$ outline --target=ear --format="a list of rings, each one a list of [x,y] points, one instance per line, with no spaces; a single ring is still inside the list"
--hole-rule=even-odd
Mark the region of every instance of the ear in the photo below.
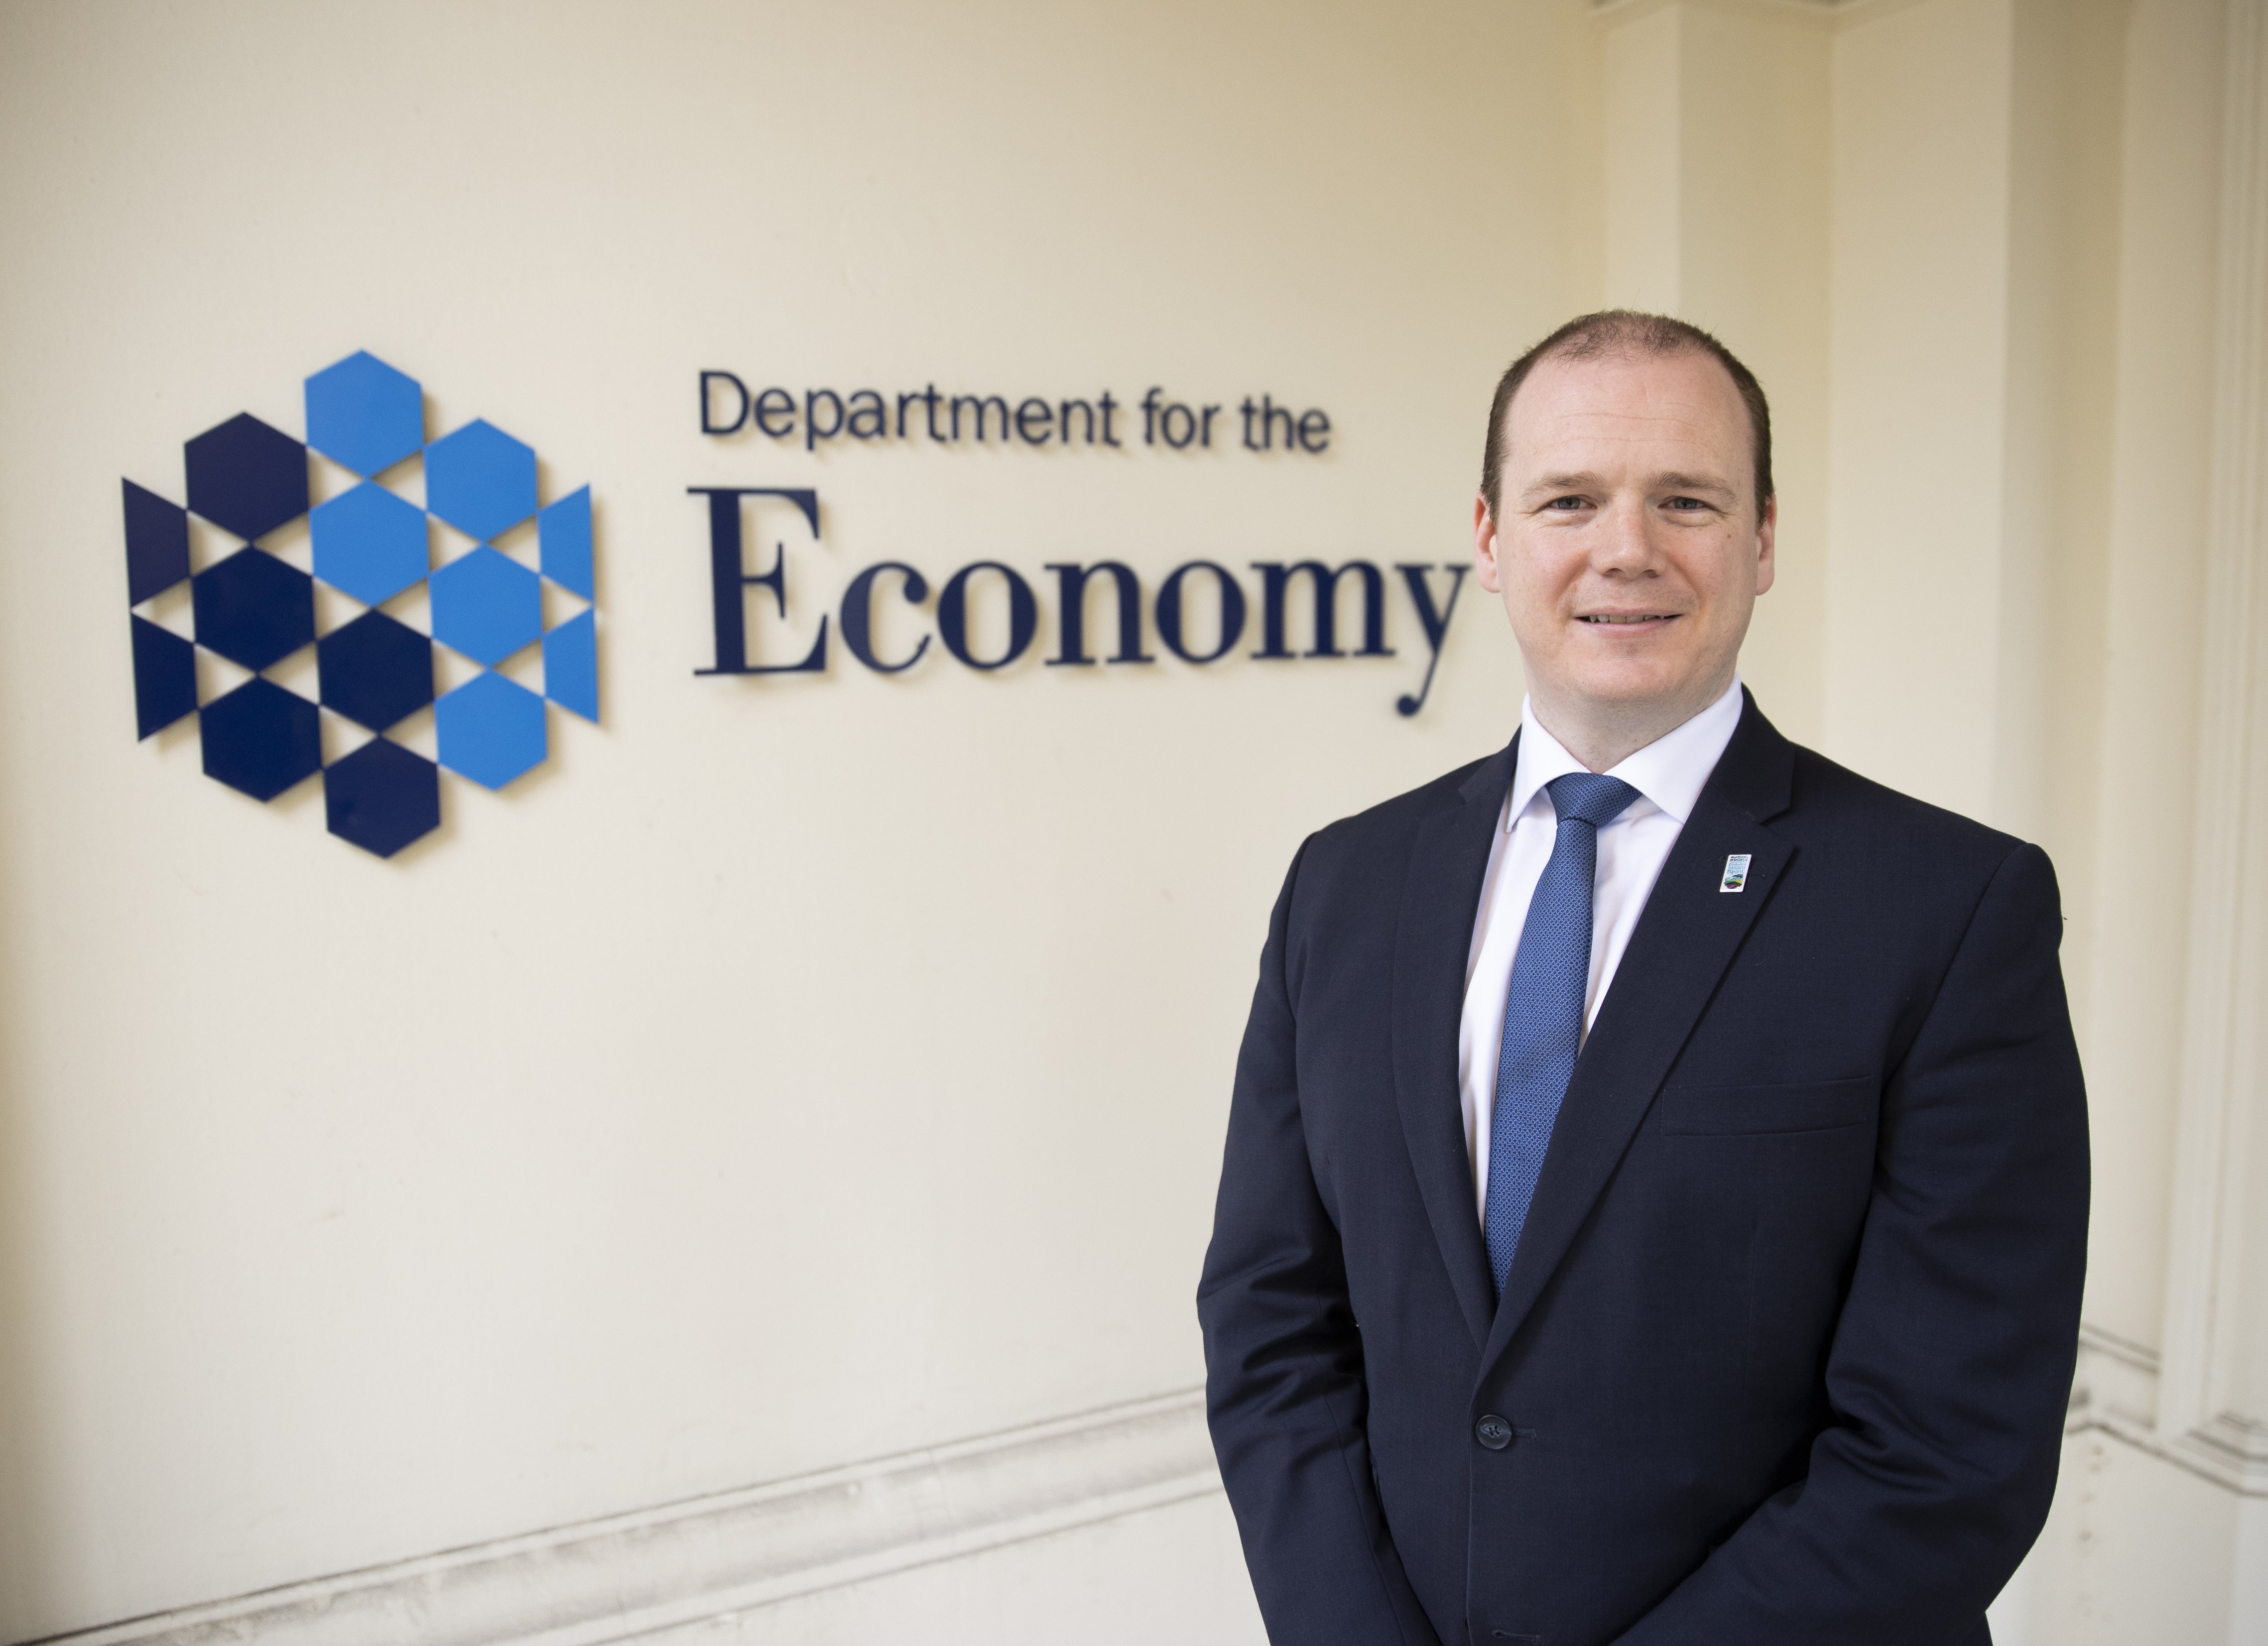
[[[1501,593],[1502,581],[1498,568],[1497,528],[1485,494],[1476,494],[1474,507],[1474,555],[1476,580],[1482,588],[1492,593]]]
[[[1758,548],[1755,593],[1760,595],[1768,592],[1773,584],[1776,569],[1774,551],[1777,515],[1777,497],[1766,500],[1760,520],[1757,535]]]

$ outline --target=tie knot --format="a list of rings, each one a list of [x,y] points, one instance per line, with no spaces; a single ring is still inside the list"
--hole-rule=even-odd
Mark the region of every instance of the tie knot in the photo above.
[[[1560,822],[1580,821],[1598,828],[1616,819],[1638,797],[1638,791],[1630,784],[1609,775],[1573,772],[1553,780],[1546,786]]]

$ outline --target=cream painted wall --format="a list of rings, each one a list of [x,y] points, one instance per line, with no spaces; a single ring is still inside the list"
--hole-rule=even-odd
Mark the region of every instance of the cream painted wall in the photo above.
[[[1998,822],[1994,777],[2003,702],[1998,667],[2002,635],[2008,336],[2008,204],[2013,14],[2012,0],[1940,0],[1866,15],[1835,37],[1830,431],[1832,508],[1828,574],[1827,752],[1872,775],[1950,808]]]
[[[2058,861],[2097,1149],[2088,1353],[2056,1517],[1994,1620],[2009,1646],[2257,1638],[2268,1625],[2268,1499],[2161,1420],[2160,1356],[2244,1421],[2264,1421],[2268,1149],[2233,1144],[2228,1217],[2182,1225],[2198,1150],[2191,865],[2203,775],[2257,750],[2198,747],[2220,342],[2228,20],[2263,0],[1478,0],[1398,7],[773,5],[119,4],[0,4],[0,219],[18,225],[0,335],[0,1640],[22,1640],[1185,1389],[1200,1376],[1189,1308],[1233,1051],[1267,901],[1305,831],[1501,744],[1521,691],[1502,618],[1469,588],[1425,715],[1395,716],[1424,642],[1397,605],[1391,661],[971,673],[939,657],[903,679],[711,680],[701,483],[815,485],[825,545],[793,547],[797,649],[856,567],[1123,556],[1151,579],[1181,560],[1461,556],[1488,386],[1506,358],[1562,318],[1605,301],[1670,308],[1715,329],[1761,372],[1776,406],[1783,562],[1742,665],[1781,726],[1874,776],[2044,841]],[[364,346],[424,377],[436,430],[484,415],[537,445],[550,495],[589,481],[599,501],[607,724],[555,724],[552,764],[500,797],[451,781],[444,836],[383,865],[326,836],[312,790],[261,809],[201,777],[193,738],[131,743],[115,487],[122,474],[179,496],[179,441],[243,408],[297,430],[301,375]],[[782,384],[1283,397],[1330,410],[1329,458],[795,449],[696,432],[692,378],[704,366]],[[1056,1596],[1148,1637],[1250,1639],[1217,1498],[740,1616],[718,1630],[764,1640],[854,1639],[919,1614],[955,1639],[1041,1639]],[[2237,1255],[2210,1366],[2191,1355],[2189,1249],[2207,1235]]]
[[[1825,742],[1824,682],[1830,558],[1829,460],[1830,33],[1807,14],[1734,7],[1690,7],[1686,11],[1682,45],[1687,77],[1700,93],[1682,99],[1684,141],[1678,167],[1683,197],[1679,312],[1720,335],[1770,387],[1774,423],[1774,468],[1778,497],[1775,584],[1759,609],[1742,660],[1743,671],[1784,732],[1815,747]]]
[[[1610,14],[1603,55],[1604,300],[1610,305],[1677,313],[1712,330],[1760,376],[1771,397],[1778,512],[1776,584],[1758,607],[1741,666],[1766,710],[1788,735],[1815,745],[1824,738],[1822,690],[1826,613],[1827,325],[1829,40],[1826,16],[1784,8],[1673,4]]]
[[[1635,15],[1607,32],[1603,54],[1602,171],[1609,210],[1605,225],[1605,302],[1650,312],[1675,312],[1681,296],[1683,202],[1682,191],[1683,48],[1689,9],[1673,4]]]
[[[825,682],[711,680],[703,483],[817,484],[828,546],[802,555],[803,599],[850,566],[1123,555],[1152,578],[1185,557],[1460,559],[1492,374],[1589,294],[1535,227],[1560,220],[1584,117],[1554,68],[1587,21],[1557,4],[1241,7],[14,4],[0,15],[0,217],[19,225],[2,318],[0,563],[0,996],[7,1206],[0,1637],[14,1641],[1189,1385],[1201,1375],[1189,1297],[1209,1219],[1227,1073],[1269,900],[1305,831],[1501,745],[1521,693],[1500,617],[1470,596],[1423,717],[1392,710],[1422,671],[1422,637],[1397,615],[1394,661],[975,675],[941,659],[898,681],[840,664]],[[538,446],[551,494],[589,481],[599,501],[606,726],[555,724],[553,763],[502,797],[450,783],[446,836],[386,864],[326,836],[313,788],[264,810],[201,776],[193,739],[132,740],[117,503],[121,474],[179,496],[179,442],[242,408],[297,430],[300,376],[364,346],[424,378],[437,430],[482,415]],[[696,432],[694,372],[715,365],[766,382],[1288,397],[1334,418],[1327,460],[898,450],[804,455]]]

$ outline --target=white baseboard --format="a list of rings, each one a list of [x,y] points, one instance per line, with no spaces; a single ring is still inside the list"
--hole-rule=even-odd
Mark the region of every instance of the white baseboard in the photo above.
[[[802,1595],[971,1554],[1219,1490],[1199,1391],[1189,1391],[827,1472],[216,1602],[55,1638],[55,1646],[216,1646],[257,1642],[262,1646],[608,1646]]]
[[[2246,1497],[2268,1497],[2268,1426],[2232,1413],[2223,1413],[2180,1433],[2169,1434],[2159,1426],[2161,1360],[2156,1352],[2089,1325],[2083,1327],[2066,1432],[2095,1429]]]
[[[1189,1391],[846,1467],[166,1613],[53,1639],[57,1646],[603,1646],[652,1640],[680,1627],[1202,1495],[1220,1489],[1198,1391]],[[2083,1334],[2069,1428],[2101,1429],[2247,1496],[2268,1494],[2268,1439],[2249,1425],[2207,1424],[2194,1433],[2167,1438],[2155,1429],[2159,1372],[2154,1353],[2090,1326]]]
[[[2087,1323],[2082,1327],[2067,1424],[2070,1433],[2095,1427],[2125,1435],[2154,1431],[2158,1408],[2159,1357],[2156,1352]]]

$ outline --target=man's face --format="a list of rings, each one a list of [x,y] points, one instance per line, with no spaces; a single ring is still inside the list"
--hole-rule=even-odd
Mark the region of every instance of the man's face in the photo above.
[[[1704,353],[1540,363],[1522,383],[1508,408],[1497,515],[1476,503],[1476,562],[1481,586],[1501,595],[1525,661],[1530,693],[1546,717],[1680,711],[1670,726],[1704,708],[1728,686],[1756,598],[1772,583],[1774,508],[1757,511],[1747,413],[1727,371]]]

